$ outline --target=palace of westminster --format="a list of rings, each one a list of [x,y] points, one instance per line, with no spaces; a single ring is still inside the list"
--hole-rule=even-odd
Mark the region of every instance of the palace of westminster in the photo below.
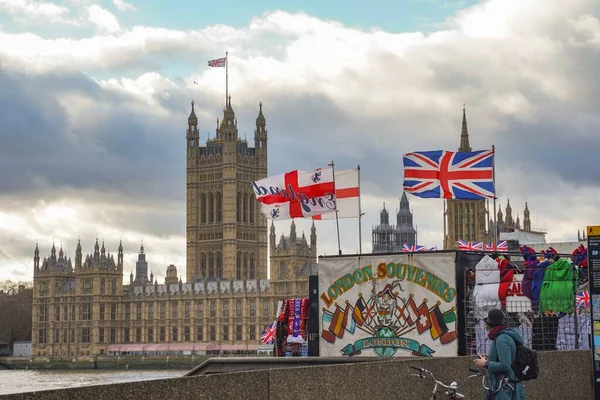
[[[305,235],[298,236],[293,221],[288,236],[277,237],[273,223],[268,230],[267,220],[257,207],[252,183],[267,176],[267,130],[261,102],[256,120],[253,148],[238,136],[237,120],[229,97],[215,136],[201,146],[197,119],[192,101],[187,130],[186,283],[182,282],[174,265],[168,266],[164,283],[159,283],[148,269],[144,247],[140,248],[134,274],[130,275],[129,284],[124,284],[123,246],[119,245],[116,258],[96,239],[93,252],[84,256],[81,242],[77,245],[74,262],[53,245],[49,257],[41,258],[37,244],[34,253],[34,284],[32,326],[32,356],[42,357],[85,356],[112,354],[155,354],[174,353],[216,354],[258,351],[261,331],[275,320],[278,302],[283,298],[308,297],[308,275],[314,272],[317,259],[317,235],[313,223],[308,240]],[[485,227],[489,214],[484,201],[455,201],[448,201],[445,220],[449,224],[444,248],[456,248],[456,239],[475,241],[487,240],[490,232]],[[397,251],[404,241],[416,245],[416,235],[407,198],[402,196],[397,227],[390,225],[384,206],[381,223],[373,232],[373,252]],[[498,229],[519,225],[512,220],[508,204],[506,219],[499,210]],[[460,151],[470,151],[464,111]],[[523,230],[530,230],[529,211],[526,207]],[[271,275],[267,280],[267,257],[270,257]]]

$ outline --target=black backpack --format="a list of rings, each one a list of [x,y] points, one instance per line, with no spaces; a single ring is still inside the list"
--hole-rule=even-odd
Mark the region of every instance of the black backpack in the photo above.
[[[516,354],[514,363],[511,366],[516,376],[519,381],[528,381],[537,378],[539,373],[539,366],[538,362],[537,351],[522,345],[515,341],[516,347]]]
[[[537,351],[514,341],[516,346],[516,351],[515,360],[511,366],[512,369],[517,379],[522,382],[532,380],[537,378],[539,374],[539,366],[537,354]]]

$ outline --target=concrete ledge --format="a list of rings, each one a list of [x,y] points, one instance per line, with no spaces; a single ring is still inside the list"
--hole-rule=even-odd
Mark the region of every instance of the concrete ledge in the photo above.
[[[481,381],[468,380],[469,370],[473,357],[453,357],[449,358],[428,358],[392,359],[384,361],[313,366],[205,375],[197,377],[188,377],[57,390],[9,395],[2,398],[8,400],[38,399],[42,400],[111,399],[193,399],[306,400],[310,399],[345,400],[429,399],[433,385],[431,381],[410,376],[410,365],[422,366],[433,372],[438,380],[448,383],[454,380],[459,384],[459,391],[469,399],[483,399]],[[539,352],[540,376],[537,380],[526,383],[527,400],[561,399],[584,400],[592,398],[592,355],[590,350],[575,351]]]

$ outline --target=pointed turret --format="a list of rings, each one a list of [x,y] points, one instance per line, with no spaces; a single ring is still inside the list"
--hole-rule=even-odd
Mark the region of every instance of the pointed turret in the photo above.
[[[512,209],[510,205],[510,201],[511,200],[507,199],[506,213],[505,217],[506,225],[510,227],[511,227],[515,224],[514,223],[512,216]]]
[[[186,134],[188,153],[188,158],[195,156],[194,149],[198,148],[199,144],[198,120],[195,113],[194,106],[194,100],[191,103],[191,111],[188,119],[187,136]]]
[[[531,225],[530,212],[528,208],[528,203],[526,202],[524,213],[523,225],[523,229],[526,231],[531,231]]]
[[[123,249],[122,242],[120,239],[120,243],[118,248],[117,267],[122,269],[123,265]]]
[[[101,251],[101,255],[104,256],[106,255],[106,250],[104,242],[104,239],[102,242]]]
[[[98,238],[96,238],[96,240],[94,248],[94,258],[99,258],[99,247]]]
[[[225,141],[236,141],[238,138],[238,133],[235,115],[235,113],[231,105],[231,94],[229,96],[226,108],[224,109],[223,118],[219,127],[216,133],[216,138]]]
[[[270,252],[271,256],[274,252],[276,247],[276,232],[273,220],[272,220],[271,224],[269,238]]]
[[[520,229],[520,218],[518,214],[517,217],[515,224],[515,228]]]
[[[259,104],[259,112],[256,120],[255,137],[254,135],[256,153],[259,158],[259,166],[261,167],[262,173],[266,174],[267,162],[267,137],[266,120],[263,114],[263,104],[261,101]]]
[[[497,218],[497,222],[503,224],[504,222],[504,217],[502,211],[500,203],[498,206]]]
[[[380,224],[390,225],[389,224],[389,214],[385,206],[385,201],[383,204],[383,208],[380,213]]]
[[[38,243],[36,241],[36,246],[34,252],[34,272],[39,270],[39,263],[40,259]]]
[[[292,218],[292,222],[290,228],[290,245],[291,247],[295,247],[296,245],[296,241],[297,237],[295,221]]]
[[[461,152],[470,152],[471,150],[469,139],[467,123],[466,116],[466,109],[464,105],[463,106],[463,115],[462,124],[461,137],[460,146],[458,150]]]

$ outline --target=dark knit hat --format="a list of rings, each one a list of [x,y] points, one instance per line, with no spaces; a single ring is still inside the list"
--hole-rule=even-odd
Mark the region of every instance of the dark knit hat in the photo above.
[[[498,309],[491,309],[488,313],[488,317],[484,318],[484,322],[488,324],[489,325],[502,325],[506,322],[504,314],[502,310]]]

